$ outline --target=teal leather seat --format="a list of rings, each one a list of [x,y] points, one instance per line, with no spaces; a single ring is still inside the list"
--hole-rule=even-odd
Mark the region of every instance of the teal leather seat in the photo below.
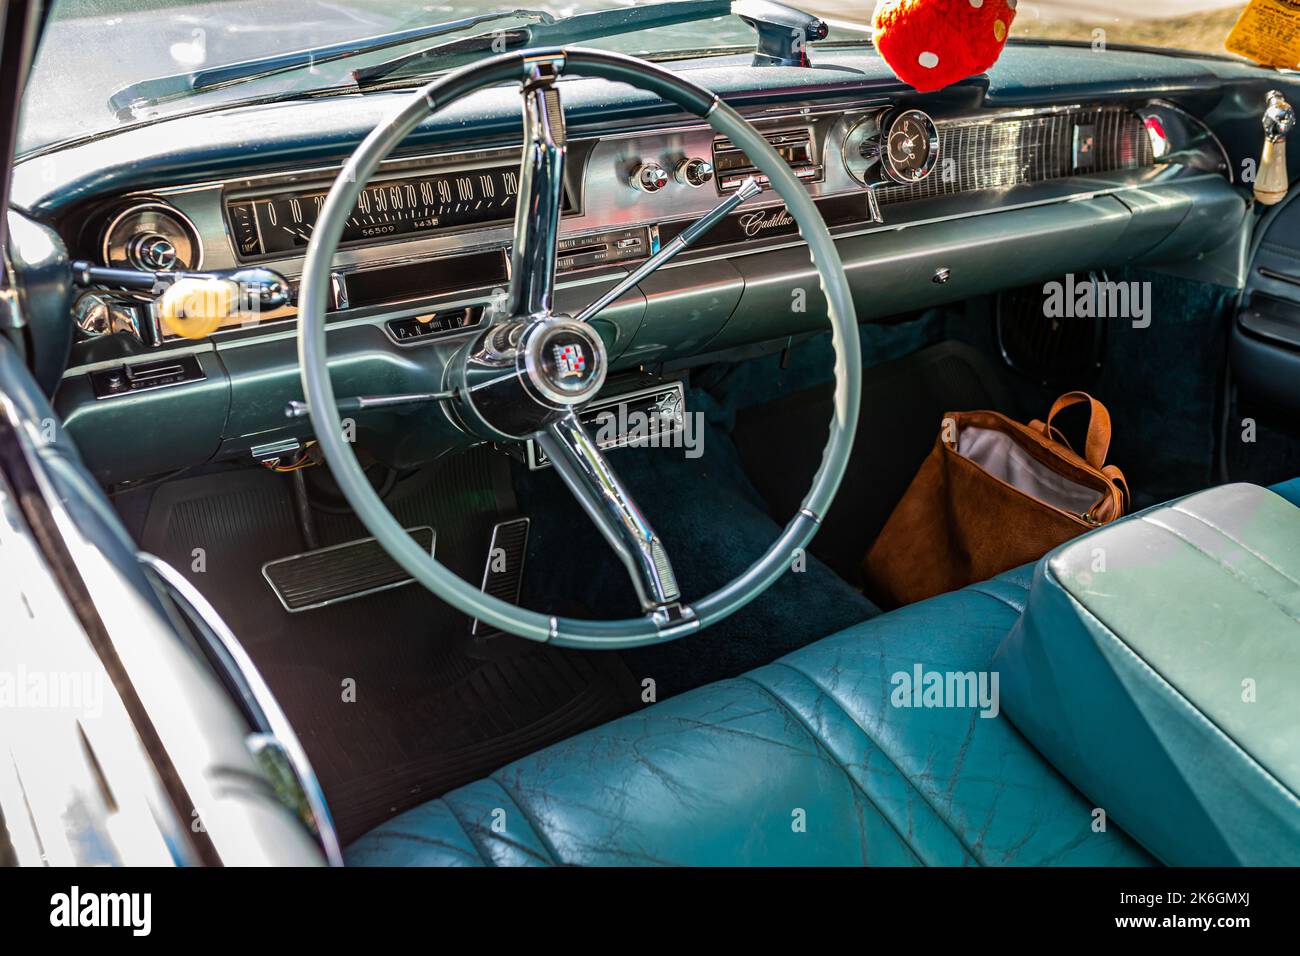
[[[1300,862],[1300,609],[1300,509],[1279,493],[1248,484],[1229,484],[1145,510],[1066,544],[1039,563],[1025,612],[995,656],[1005,708],[1018,727],[1064,774],[1164,864],[1184,866],[1283,866]]]
[[[1273,485],[1268,489],[1293,504],[1300,508],[1300,476],[1286,481]]]
[[[1152,860],[1116,827],[1094,833],[1092,805],[1055,771],[1002,715],[980,717],[978,706],[926,708],[896,704],[923,702],[901,693],[898,674],[987,672],[994,651],[1023,611],[1031,570],[1025,567],[978,585],[906,607],[847,629],[738,678],[699,688],[542,750],[480,780],[402,814],[359,839],[345,854],[353,865],[950,865],[995,864],[1144,865]]]

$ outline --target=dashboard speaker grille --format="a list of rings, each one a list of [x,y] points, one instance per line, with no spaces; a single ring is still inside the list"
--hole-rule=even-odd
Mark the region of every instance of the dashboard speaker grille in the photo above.
[[[1105,349],[1106,331],[1104,318],[1067,316],[1049,318],[1044,311],[1044,292],[1042,286],[1031,286],[1000,293],[997,299],[997,335],[999,348],[1007,365],[1042,385],[1060,388],[1085,388],[1095,379],[1101,368]],[[1091,275],[1075,276],[1077,282],[1097,281],[1098,277]]]
[[[940,162],[932,174],[919,183],[881,187],[876,194],[881,203],[896,203],[993,188],[1003,188],[1073,175],[1137,168],[1154,165],[1153,151],[1141,117],[1124,107],[1103,107],[1029,116],[1012,116],[991,120],[984,117],[939,122]],[[1091,130],[1091,147],[1080,154],[1078,140],[1080,130]]]

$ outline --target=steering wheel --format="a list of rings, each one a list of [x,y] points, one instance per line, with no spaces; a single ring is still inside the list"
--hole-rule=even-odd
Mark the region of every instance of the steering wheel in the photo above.
[[[318,444],[343,494],[380,545],[417,581],[463,613],[516,636],[563,646],[618,649],[668,641],[701,629],[737,611],[770,587],[810,541],[836,492],[849,457],[858,415],[861,373],[855,311],[840,259],[824,222],[803,185],[759,132],[715,95],[658,66],[636,58],[581,48],[510,51],[435,79],[417,91],[396,115],[373,130],[344,165],[324,202],[308,249],[300,288],[298,344],[302,384]],[[772,545],[745,572],[715,592],[691,604],[683,603],[670,559],[654,530],[577,416],[603,384],[609,363],[601,336],[588,324],[553,310],[566,140],[558,80],[562,75],[603,78],[648,90],[696,115],[743,150],[787,206],[810,249],[828,305],[835,351],[833,416],[822,461],[801,508]],[[332,259],[359,195],[379,165],[415,127],[445,105],[479,89],[507,82],[521,83],[525,136],[520,168],[507,309],[451,359],[445,379],[454,420],[482,438],[502,443],[535,439],[628,570],[644,612],[641,617],[616,620],[586,620],[548,616],[498,599],[467,583],[419,547],[387,509],[364,474],[344,434],[327,365],[325,315]]]

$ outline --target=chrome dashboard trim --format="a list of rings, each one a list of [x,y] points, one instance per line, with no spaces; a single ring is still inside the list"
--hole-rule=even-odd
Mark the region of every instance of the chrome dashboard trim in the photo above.
[[[992,215],[1006,211],[1085,201],[1108,195],[1118,195],[1147,187],[1150,183],[1131,183],[1082,190],[1067,196],[1056,196],[892,223],[865,222],[861,228],[832,228],[832,235],[837,240],[906,230],[927,225]],[[141,361],[152,361],[171,352],[211,352],[218,354],[225,349],[246,347],[296,337],[296,318],[288,316],[266,323],[266,332],[234,329],[218,333],[207,341],[195,344],[166,344],[154,352],[67,368],[62,377],[67,378],[104,368]],[[335,314],[328,321],[326,331],[369,325],[382,326],[388,320],[429,310],[483,304],[484,295],[458,293],[405,303],[386,312],[388,306]],[[803,240],[796,235],[752,242],[746,244],[687,251],[663,267],[661,273],[704,263],[733,260],[739,257],[763,254],[803,246]],[[566,277],[557,284],[557,290],[579,285],[615,280],[626,273],[625,269],[615,267],[608,271],[587,270],[580,276]],[[405,343],[408,348],[452,342],[467,331],[432,337],[428,342]],[[416,257],[407,261],[421,261],[424,257]]]
[[[612,208],[593,193],[591,181],[597,174],[609,181],[612,164],[648,138],[685,152],[697,145],[704,155],[714,136],[709,126],[694,119],[677,125],[630,129],[570,142],[571,147],[580,147],[584,164],[578,196],[578,212],[563,219],[562,237],[579,239],[622,227],[657,226],[693,218],[714,204],[716,190],[681,187],[680,201],[666,205],[654,201],[665,192],[648,196],[625,188],[626,200]],[[224,210],[228,194],[300,184],[308,177],[336,175],[339,167],[331,164],[293,171],[277,171],[136,192],[119,199],[166,199],[192,222],[202,240],[202,251],[213,268],[242,266],[235,257]],[[887,97],[864,98],[855,102],[746,111],[763,124],[822,120],[815,132],[822,165],[836,174],[810,187],[818,199],[862,195],[865,203],[870,191],[856,182],[845,168],[837,137],[861,117],[894,101]],[[433,268],[446,256],[509,248],[511,227],[506,225],[468,228],[462,232],[344,249],[336,256],[335,271],[340,277],[378,267],[426,262]],[[1145,187],[1145,182],[1105,184],[1081,183],[1078,192],[952,212],[892,222],[872,222],[865,214],[860,226],[833,227],[833,234],[840,239],[1042,205],[1085,200]],[[1152,97],[1125,100],[961,112],[935,119],[941,129],[1095,109],[1128,110],[1139,116],[1149,105],[1172,111],[1203,131],[1204,124],[1174,106]],[[482,290],[465,290],[336,312],[328,322],[331,329],[373,325],[436,308],[483,304]],[[245,346],[292,336],[294,317],[268,320],[266,331],[237,328],[218,332],[207,343],[166,343],[160,351],[177,354]],[[517,154],[518,147],[487,147],[469,150],[442,150],[400,157],[382,165],[376,176],[444,160],[448,169],[495,161]],[[801,246],[802,240],[795,235],[688,251],[664,268],[670,269]],[[621,263],[566,272],[556,288],[614,280],[627,274]],[[257,261],[277,268],[292,280],[301,276],[302,257],[260,257]],[[158,359],[159,350],[148,355],[130,356],[67,369],[65,377],[98,368]],[[406,349],[450,340],[463,333],[456,331],[401,345]],[[758,196],[746,207],[754,210],[774,208],[781,202]],[[1008,187],[985,189],[1006,193]]]
[[[120,197],[122,201],[167,198],[194,223],[210,268],[234,268],[253,261],[274,268],[291,279],[301,276],[303,255],[238,257],[226,213],[226,203],[284,189],[293,189],[327,183],[342,169],[339,164],[325,164],[294,170],[268,172],[130,192]],[[631,216],[602,204],[593,208],[590,201],[592,157],[602,146],[644,140],[653,142],[699,134],[700,142],[692,145],[699,155],[709,155],[713,134],[709,125],[693,120],[673,126],[656,126],[576,137],[570,141],[572,160],[582,159],[581,173],[575,179],[575,209],[563,217],[562,236],[578,236],[618,226],[647,226],[646,216]],[[466,226],[433,236],[412,237],[400,242],[379,242],[340,249],[335,261],[340,272],[369,265],[430,258],[510,244],[511,223],[488,226]],[[398,157],[381,164],[374,177],[420,171],[431,166],[453,170],[496,162],[516,162],[521,144],[465,150],[439,150]],[[836,117],[848,110],[862,110],[868,105],[860,101],[848,104],[794,107],[745,114],[765,124],[787,120],[812,121]],[[677,185],[651,197],[628,190],[626,200],[659,199],[662,206],[664,193],[686,193],[686,199],[649,221],[658,222],[706,211],[714,191]],[[853,181],[845,175],[845,181],[814,193],[822,197],[855,190]],[[610,182],[612,195],[619,195],[618,185]],[[817,146],[825,152],[825,138]]]

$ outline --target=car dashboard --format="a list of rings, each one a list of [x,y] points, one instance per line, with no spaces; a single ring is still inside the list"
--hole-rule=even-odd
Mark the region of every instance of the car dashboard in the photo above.
[[[1249,69],[1191,67],[1159,84],[1133,82],[1149,64],[1139,55],[1105,82],[1027,84],[1016,78],[1035,66],[1067,74],[1087,70],[1087,50],[1011,47],[994,73],[924,96],[897,84],[868,49],[820,50],[816,68],[754,68],[741,56],[681,63],[698,82],[719,92],[775,146],[810,192],[835,237],[861,321],[875,321],[1080,270],[1186,260],[1218,249],[1238,235],[1247,207],[1233,180],[1233,160],[1201,117],[1230,83],[1256,82]],[[300,399],[294,297],[316,213],[348,154],[408,93],[378,92],[235,108],[158,121],[30,157],[17,168],[14,200],[22,216],[57,235],[72,260],[125,269],[211,270],[272,269],[290,281],[288,305],[235,319],[200,341],[176,337],[159,321],[156,297],[97,288],[68,290],[70,344],[55,403],[93,473],[106,484],[134,480],[216,461],[257,458],[310,438],[310,425],[285,416],[286,403]],[[439,390],[449,358],[488,320],[507,287],[519,148],[519,96],[513,88],[485,90],[434,115],[374,176],[358,201],[334,260],[327,326],[335,389],[339,396]],[[700,120],[676,113],[650,94],[594,79],[561,81],[569,132],[556,306],[576,314],[753,174],[747,157]],[[615,371],[605,389],[644,394],[649,379],[825,329],[827,315],[808,252],[783,204],[766,189],[595,318]],[[446,412],[366,411],[357,420],[368,453],[395,467],[410,467],[472,441]]]

